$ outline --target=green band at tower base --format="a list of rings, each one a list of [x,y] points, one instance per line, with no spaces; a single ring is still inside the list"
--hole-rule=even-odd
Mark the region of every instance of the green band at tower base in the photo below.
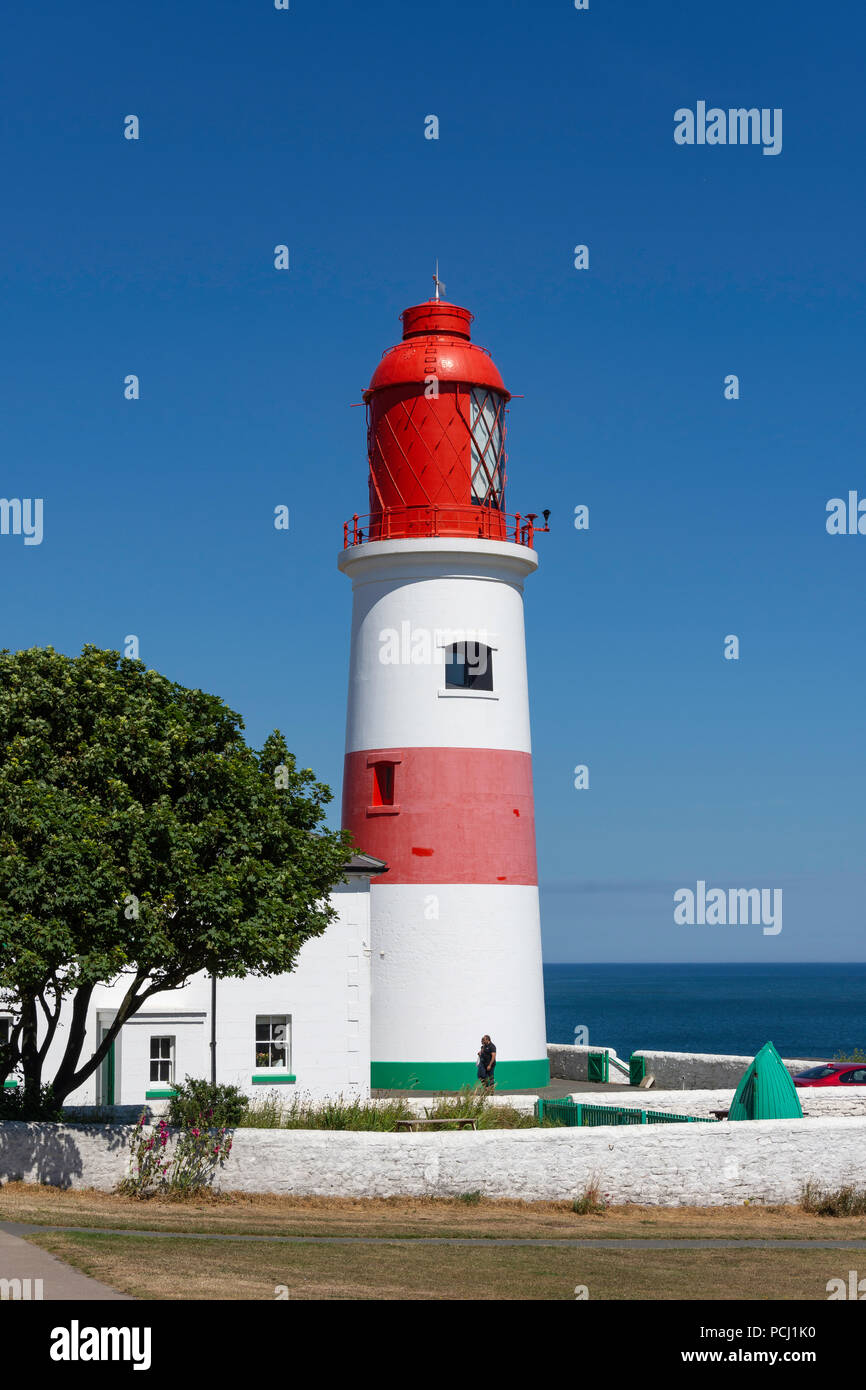
[[[479,1084],[477,1065],[470,1062],[431,1062],[417,1063],[372,1061],[371,1066],[371,1088],[428,1091],[457,1091],[464,1087]],[[503,1060],[497,1062],[494,1074],[495,1090],[535,1090],[547,1087],[550,1081],[549,1061],[545,1058],[537,1060]]]

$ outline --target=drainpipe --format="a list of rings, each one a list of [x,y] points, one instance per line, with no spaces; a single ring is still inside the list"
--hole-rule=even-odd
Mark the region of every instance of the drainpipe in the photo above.
[[[211,1059],[211,1084],[216,1087],[217,1079],[216,1005],[217,1001],[217,979],[215,973],[211,977],[211,1039],[210,1043]]]

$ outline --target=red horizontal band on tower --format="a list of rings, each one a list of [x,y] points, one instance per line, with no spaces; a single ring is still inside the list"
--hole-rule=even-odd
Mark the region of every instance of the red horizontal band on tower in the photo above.
[[[511,750],[451,748],[403,748],[393,776],[393,811],[377,803],[376,761],[387,762],[394,750],[362,750],[345,755],[342,824],[350,830],[359,848],[387,862],[390,870],[378,879],[378,883],[537,884],[531,754]]]

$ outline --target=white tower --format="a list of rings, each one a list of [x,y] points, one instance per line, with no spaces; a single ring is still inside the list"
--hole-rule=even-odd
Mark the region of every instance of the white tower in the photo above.
[[[405,311],[403,341],[384,356],[367,391],[371,514],[346,524],[340,567],[353,581],[353,613],[342,821],[361,848],[390,866],[372,887],[372,1087],[450,1090],[474,1081],[480,1036],[490,1034],[497,1048],[496,1084],[501,1088],[537,1088],[548,1083],[542,977],[522,584],[536,566],[534,515],[508,517],[504,510],[506,389],[488,353],[469,342],[469,311],[436,299]]]

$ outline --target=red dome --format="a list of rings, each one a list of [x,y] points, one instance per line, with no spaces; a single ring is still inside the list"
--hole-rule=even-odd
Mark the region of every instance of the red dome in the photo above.
[[[432,375],[443,381],[485,386],[510,399],[499,372],[488,352],[470,341],[470,325],[474,316],[466,309],[442,300],[430,300],[406,310],[401,316],[404,328],[402,342],[387,350],[374,373],[364,397],[368,401],[372,394],[385,388],[409,383],[422,384]]]

